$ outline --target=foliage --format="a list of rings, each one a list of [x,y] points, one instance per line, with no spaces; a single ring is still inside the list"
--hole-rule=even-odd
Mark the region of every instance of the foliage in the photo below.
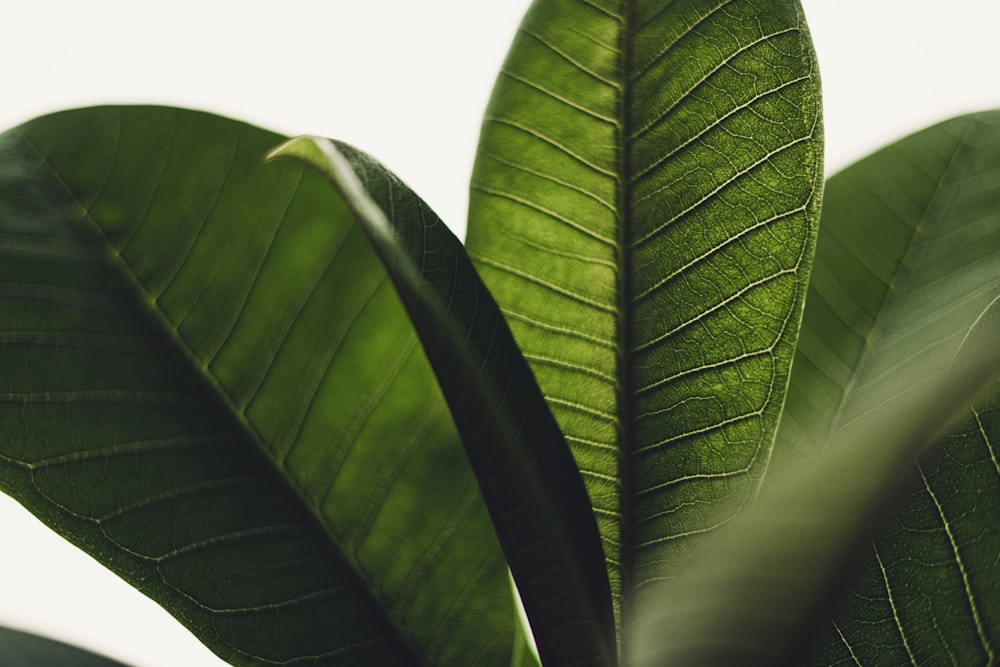
[[[6,664],[29,667],[49,665],[76,665],[80,667],[124,667],[119,663],[59,642],[34,635],[5,628],[0,628],[0,652]]]
[[[1000,607],[996,564],[1000,469],[991,443],[1000,428],[997,329],[1000,319],[999,112],[959,117],[898,142],[823,183],[818,67],[801,10],[794,0],[643,2],[536,0],[517,35],[487,110],[472,184],[468,239],[463,247],[419,198],[377,161],[352,147],[318,138],[292,139],[200,112],[152,107],[96,107],[41,117],[0,136],[0,488],[174,614],[218,654],[235,664],[506,665],[534,663],[512,604],[507,567],[515,580],[544,665],[995,663]]]

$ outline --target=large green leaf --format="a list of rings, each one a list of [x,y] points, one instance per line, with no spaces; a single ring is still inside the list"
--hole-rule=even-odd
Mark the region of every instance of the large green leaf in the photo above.
[[[321,138],[301,137],[281,146],[273,155],[301,160],[327,176],[353,211],[385,265],[413,321],[454,416],[532,627],[538,651],[546,665],[614,664],[615,639],[610,590],[598,531],[581,476],[524,358],[520,354],[503,317],[456,238],[414,193],[402,187],[374,161],[345,146]]]
[[[99,108],[46,116],[0,136],[0,486],[50,525],[166,607],[220,655],[239,664],[508,665],[517,640],[505,564],[443,399],[393,287],[350,212],[321,177],[291,164],[264,165],[264,157],[282,138],[259,129],[200,113],[158,108]]]
[[[497,83],[487,114],[471,187],[468,249],[505,314],[576,457],[598,516],[617,609],[648,584],[667,576],[700,535],[720,522],[715,506],[735,507],[753,497],[766,466],[787,380],[809,270],[820,198],[822,150],[818,85],[814,55],[799,4],[793,0],[680,0],[676,2],[589,0],[537,0],[526,16]]]
[[[902,140],[829,179],[814,271],[779,445],[789,453],[810,449],[831,433],[836,434],[892,396],[914,389],[913,377],[930,382],[966,340],[971,325],[997,316],[1000,274],[1000,112],[992,111],[953,119]],[[994,444],[1000,436],[1000,389],[967,410],[965,421],[944,437],[944,443],[914,469],[905,503],[881,538],[872,544],[868,569],[837,619],[823,661],[891,664],[982,664],[996,661],[1000,628],[1000,573],[996,560],[1000,544],[995,518],[1000,514],[1000,469]]]

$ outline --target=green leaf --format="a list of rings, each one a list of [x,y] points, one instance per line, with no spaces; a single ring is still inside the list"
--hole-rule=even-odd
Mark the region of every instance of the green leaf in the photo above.
[[[798,2],[770,0],[717,0],[673,3],[599,0],[536,0],[526,17],[498,80],[485,120],[472,183],[468,251],[503,310],[574,453],[597,514],[618,611],[646,586],[666,575],[720,519],[713,507],[734,507],[753,498],[766,467],[784,393],[810,265],[820,198],[822,151],[818,80],[813,50]]]
[[[776,468],[756,504],[692,558],[676,579],[659,585],[657,595],[647,599],[630,630],[631,663],[637,667],[701,665],[705,667],[799,665],[813,657],[817,641],[842,596],[859,554],[870,547],[872,533],[897,500],[915,458],[983,391],[996,386],[1000,372],[1000,311],[997,307],[992,325],[982,328],[959,360],[939,349],[945,369],[929,382],[919,375],[912,377],[914,389],[892,396],[847,427],[837,431],[820,455],[800,457]],[[843,655],[822,663],[906,664],[885,652],[867,656]],[[929,665],[950,662],[954,655],[923,656]],[[990,664],[967,654],[956,664]],[[885,646],[885,629],[876,639]]]
[[[953,119],[902,140],[829,179],[815,265],[779,444],[787,455],[811,449],[829,433],[837,433],[893,395],[913,390],[913,377],[931,380],[967,340],[970,327],[996,316],[1000,282],[1000,193],[995,186],[1000,175],[1000,111],[991,111]],[[995,525],[1000,508],[1000,472],[994,443],[1000,438],[1000,391],[964,408],[967,416],[911,474],[906,501],[878,540],[870,545],[868,567],[832,630],[823,662],[984,664],[996,660],[1000,627],[1000,574],[996,562],[1000,541]]]
[[[305,137],[285,143],[272,156],[296,158],[323,173],[341,194],[372,241],[406,306],[448,401],[497,531],[535,636],[538,651],[545,664],[615,664],[615,640],[610,591],[598,531],[581,476],[527,364],[517,348],[504,319],[458,241],[422,201],[375,162],[345,146],[323,139]]]
[[[0,487],[61,533],[167,608],[218,654],[238,664],[424,665],[506,665],[519,648],[505,563],[443,398],[393,287],[349,210],[319,176],[292,164],[264,165],[265,155],[283,138],[237,122],[188,111],[141,107],[88,109],[44,117],[0,136]]]
[[[105,657],[53,640],[36,635],[7,628],[0,627],[0,663],[18,667],[124,667],[123,664]]]

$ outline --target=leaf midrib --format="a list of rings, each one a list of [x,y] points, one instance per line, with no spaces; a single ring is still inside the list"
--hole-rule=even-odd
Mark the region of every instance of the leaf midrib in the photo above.
[[[256,457],[286,482],[284,490],[295,499],[295,503],[326,538],[327,542],[349,567],[391,629],[392,635],[412,658],[414,665],[426,665],[421,654],[403,632],[401,623],[374,592],[377,588],[364,573],[351,549],[344,549],[332,530],[309,501],[307,496],[283,467],[266,455],[263,437],[238,408],[232,398],[206,366],[196,359],[192,351],[162,313],[120,254],[116,251],[87,207],[76,195],[44,153],[35,145],[23,129],[17,128],[17,134],[22,146],[29,148],[38,160],[37,165],[23,156],[25,166],[64,209],[66,218],[105,268],[127,287],[128,297],[145,316],[167,353],[181,357],[187,374],[196,376],[196,384],[215,400],[233,428],[252,444],[249,455]]]
[[[620,625],[627,606],[626,599],[633,584],[632,576],[635,560],[634,538],[635,508],[632,499],[634,495],[634,458],[632,450],[633,404],[631,386],[631,342],[633,335],[629,314],[631,286],[631,246],[626,226],[631,220],[627,206],[631,198],[632,181],[629,177],[631,162],[631,132],[627,110],[632,107],[634,80],[629,69],[633,54],[634,3],[629,0],[622,2],[621,24],[618,43],[620,83],[616,108],[617,157],[615,186],[618,224],[615,250],[618,266],[616,273],[617,321],[617,373],[619,441],[619,450],[621,463],[620,496],[621,521],[620,538],[622,548],[619,599],[621,614],[618,619]],[[618,661],[622,665],[621,627],[619,630]]]

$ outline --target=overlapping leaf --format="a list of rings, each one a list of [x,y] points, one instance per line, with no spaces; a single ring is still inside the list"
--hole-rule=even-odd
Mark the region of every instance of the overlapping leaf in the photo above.
[[[900,141],[829,179],[814,271],[779,444],[788,453],[810,449],[830,434],[836,434],[896,395],[919,390],[919,383],[931,383],[967,341],[972,325],[988,329],[994,347],[998,329],[987,325],[997,317],[1000,287],[1000,112],[993,111],[953,119]],[[996,558],[1000,550],[1000,534],[994,529],[1000,510],[1000,477],[996,446],[1000,433],[1000,388],[974,406],[967,406],[965,420],[945,437],[939,448],[912,471],[906,501],[880,539],[873,542],[867,570],[831,631],[823,662],[988,664],[996,660],[1000,627],[1000,586]]]
[[[696,536],[718,523],[715,507],[734,507],[752,497],[766,465],[785,386],[810,263],[821,184],[821,137],[817,78],[811,45],[798,3],[767,0],[695,0],[675,2],[588,0],[537,0],[528,13],[502,71],[486,116],[472,184],[468,247],[504,312],[573,450],[597,513],[617,605],[650,583],[669,576]]]
[[[809,664],[831,614],[836,610],[859,557],[896,501],[913,463],[970,403],[995,385],[1000,375],[1000,346],[995,345],[1000,326],[1000,310],[994,322],[975,324],[959,359],[940,349],[942,370],[930,382],[922,382],[919,368],[909,391],[893,395],[845,428],[838,429],[820,453],[791,460],[776,468],[756,505],[723,531],[683,569],[677,580],[662,583],[640,623],[629,627],[632,664],[638,667],[699,665],[705,667],[793,665]],[[892,633],[876,635],[881,646],[859,660],[859,655],[824,656],[822,663],[905,664],[892,650]],[[968,652],[982,645],[967,638],[954,643],[952,653],[925,653],[917,663],[939,664],[962,655],[957,664],[990,664],[989,657]],[[970,634],[977,627],[958,617]],[[920,561],[920,551],[910,556]]]
[[[540,657],[549,665],[610,665],[615,663],[615,640],[611,596],[598,532],[585,489],[570,452],[505,321],[456,238],[420,199],[370,159],[349,148],[321,138],[301,137],[281,146],[273,156],[298,159],[322,172],[342,194],[384,262],[423,343],[459,429],[533,629]]]
[[[239,664],[508,665],[516,639],[504,562],[442,397],[392,285],[350,213],[322,178],[292,165],[264,165],[264,156],[282,139],[270,133],[204,114],[157,108],[100,108],[46,116],[0,137],[0,485],[57,530],[162,604],[222,656]]]

